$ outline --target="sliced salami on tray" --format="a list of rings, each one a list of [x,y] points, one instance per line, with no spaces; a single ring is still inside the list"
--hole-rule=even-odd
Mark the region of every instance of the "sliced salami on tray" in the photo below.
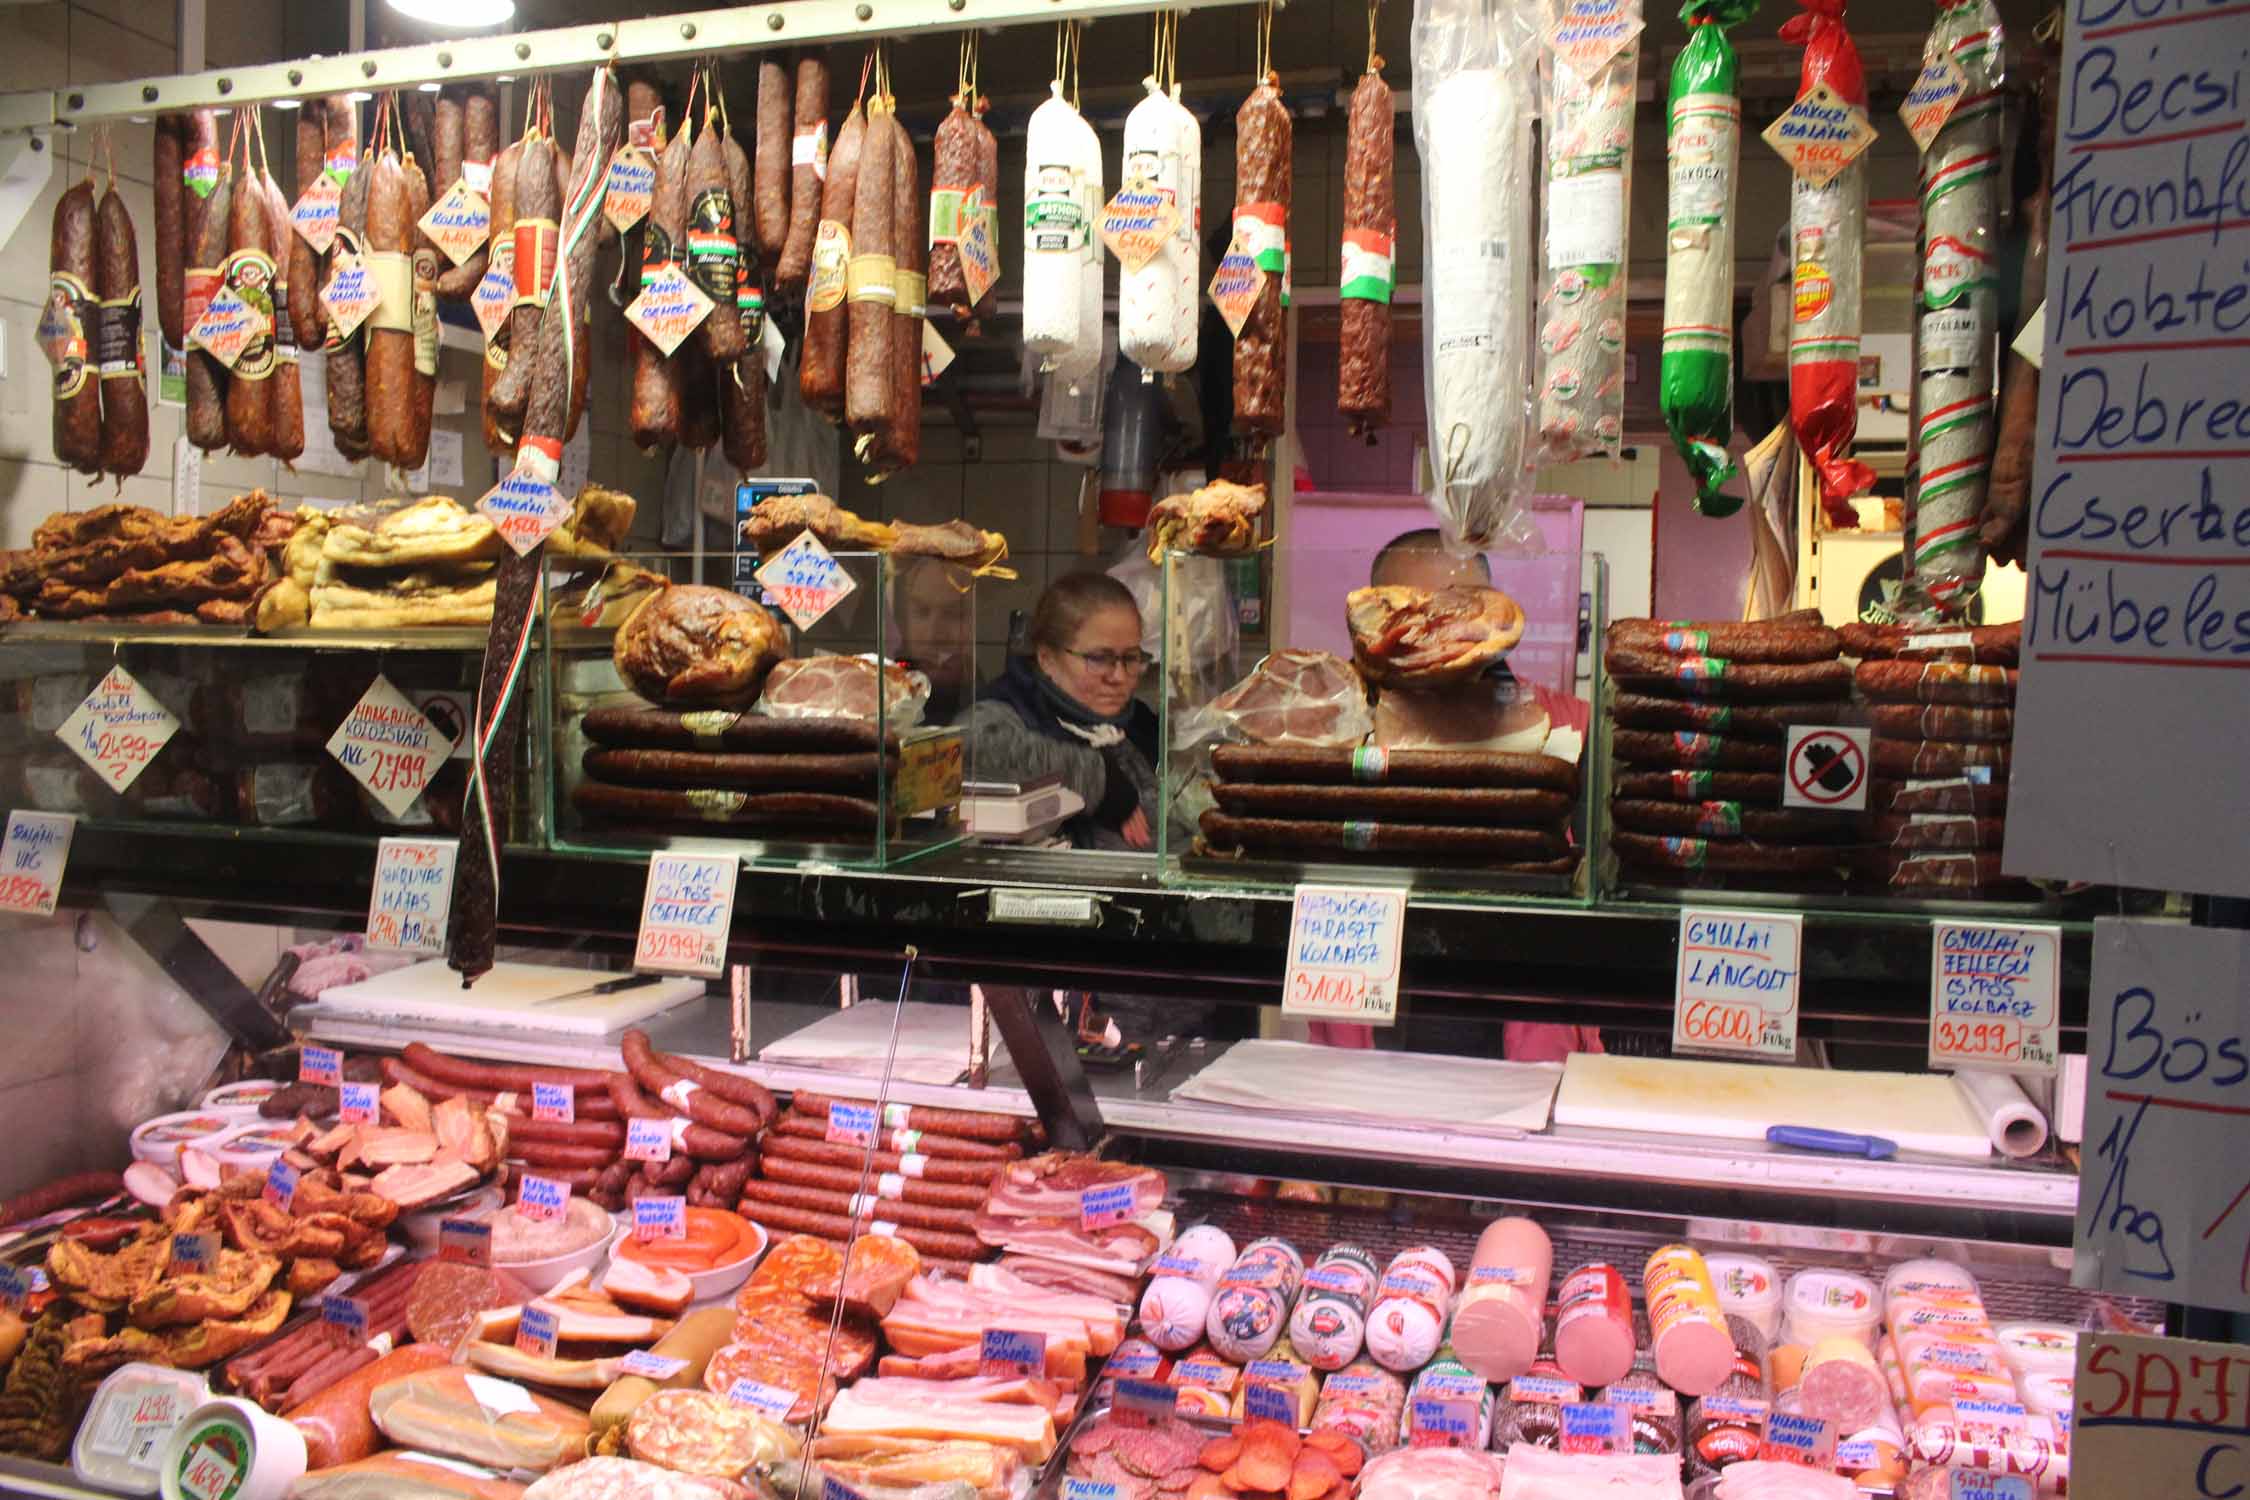
[[[1326,748],[1267,746],[1219,746],[1212,751],[1213,770],[1224,781],[1451,787],[1544,788],[1575,795],[1580,782],[1574,763],[1553,756],[1486,751],[1387,751],[1376,747]]]
[[[1458,788],[1221,782],[1211,788],[1221,810],[1240,817],[1362,818],[1386,821],[1481,825],[1556,826],[1569,817],[1574,800],[1564,792],[1525,788]]]
[[[1563,859],[1569,844],[1560,832],[1541,829],[1446,826],[1425,824],[1234,817],[1213,809],[1202,814],[1201,829],[1213,849],[1268,853],[1335,852],[1470,857],[1520,864],[1556,862],[1560,873],[1576,862]]]

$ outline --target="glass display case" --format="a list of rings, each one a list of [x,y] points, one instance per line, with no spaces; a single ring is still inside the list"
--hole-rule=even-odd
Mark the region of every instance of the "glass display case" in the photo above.
[[[965,569],[928,559],[895,560],[883,553],[838,551],[822,608],[796,603],[792,620],[752,580],[737,590],[702,588],[697,608],[736,616],[723,624],[686,609],[667,585],[690,580],[694,563],[674,554],[628,558],[644,594],[622,608],[559,600],[544,616],[549,671],[542,700],[549,764],[544,803],[553,848],[565,853],[636,854],[686,838],[722,842],[755,866],[880,868],[919,859],[964,841],[963,786],[973,780],[973,746],[959,725],[975,692],[974,577]]]
[[[1272,573],[1273,623],[1258,645],[1233,628],[1238,605],[1226,562],[1175,551],[1163,560],[1164,871],[1168,880],[1199,889],[1277,890],[1305,881],[1405,880],[1419,897],[1590,903],[1596,888],[1584,856],[1593,845],[1587,728],[1600,665],[1586,647],[1603,616],[1604,560],[1591,552],[1459,561],[1429,547],[1278,549],[1263,560]]]

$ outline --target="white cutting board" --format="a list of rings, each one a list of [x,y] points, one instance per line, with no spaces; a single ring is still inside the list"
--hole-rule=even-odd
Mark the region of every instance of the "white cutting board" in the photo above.
[[[538,1003],[622,976],[604,971],[501,962],[468,989],[444,959],[435,959],[321,992],[319,1002],[329,1015],[373,1022],[418,1022],[460,1030],[486,1028],[600,1037],[613,1034],[704,994],[702,979],[672,978],[606,995],[589,995],[553,1004]]]
[[[1875,1135],[1896,1142],[1901,1151],[1981,1159],[1992,1155],[1991,1139],[1948,1075],[1886,1073],[1578,1053],[1568,1057],[1553,1113],[1557,1126],[1588,1126],[1677,1135],[1761,1140],[1770,1125],[1792,1125]]]

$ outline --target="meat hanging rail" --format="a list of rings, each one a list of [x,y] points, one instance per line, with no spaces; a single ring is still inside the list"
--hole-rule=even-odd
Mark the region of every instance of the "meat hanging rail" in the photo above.
[[[0,94],[0,136],[194,108],[232,108],[346,92],[569,70],[606,62],[652,62],[893,36],[924,30],[1044,23],[1075,17],[1121,16],[1245,5],[1253,0],[790,0],[782,4],[751,5],[596,23],[119,82]]]

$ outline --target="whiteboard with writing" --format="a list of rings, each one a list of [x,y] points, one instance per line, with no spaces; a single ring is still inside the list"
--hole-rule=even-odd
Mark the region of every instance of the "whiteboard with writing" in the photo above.
[[[2241,59],[2243,17],[2239,6],[2160,7],[2115,0],[2072,0],[2066,12],[2037,448],[2030,501],[2024,643],[2004,870],[2012,874],[2213,893],[2250,894],[2250,799],[2242,796],[2238,749],[2250,736],[2250,674],[2250,636],[2250,350],[2241,337],[2250,307],[2250,229],[2241,89],[2208,87]]]
[[[1397,1010],[1403,926],[1408,892],[1402,889],[1301,885],[1296,888],[1284,979],[1283,1014],[1289,1017],[1393,1025]]]
[[[2071,1420],[2071,1491],[2085,1496],[2238,1497],[2250,1493],[2250,1383],[2243,1378],[2244,1352],[2240,1345],[2103,1333],[2079,1334]]]
[[[2250,934],[2164,922],[2105,918],[2096,922],[2088,1013],[2088,1074],[2073,1278],[2078,1284],[2198,1306],[2250,1311],[2250,1151],[2250,1037],[2246,1037],[2245,982],[2250,979]]]
[[[1691,908],[1681,909],[1676,975],[1673,1049],[1789,1060],[1795,1057],[1801,975],[1802,917],[1798,915]]]

